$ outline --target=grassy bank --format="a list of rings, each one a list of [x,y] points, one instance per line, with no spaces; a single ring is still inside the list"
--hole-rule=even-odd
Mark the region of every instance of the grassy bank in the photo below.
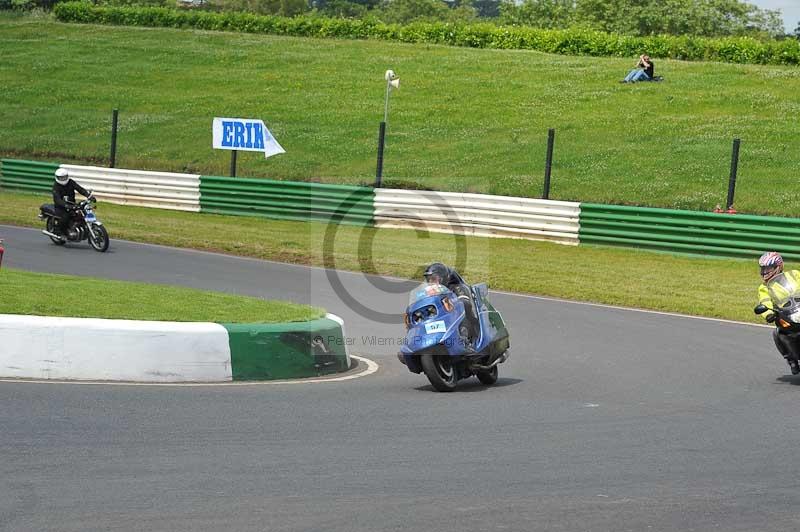
[[[486,281],[494,289],[753,322],[758,321],[752,313],[759,281],[757,264],[751,260],[685,257],[634,250],[588,246],[572,247],[548,243],[505,239],[463,238],[461,260],[458,251],[458,239],[451,235],[395,230],[338,226],[334,239],[325,224],[267,220],[255,218],[195,214],[101,204],[97,212],[115,238],[208,250],[252,257],[319,266],[325,265],[323,250],[328,246],[338,269],[419,278],[423,265],[439,260],[457,265],[471,282]],[[36,211],[44,196],[0,192],[0,224],[37,225]],[[51,245],[43,237],[42,246]]]
[[[210,149],[212,116],[258,117],[264,119],[288,153],[267,160],[254,153],[239,154],[239,175],[352,183],[373,181],[377,127],[383,112],[383,71],[392,67],[401,77],[401,89],[392,93],[385,166],[386,184],[411,183],[437,189],[537,197],[541,193],[547,128],[557,129],[551,198],[709,210],[725,200],[732,137],[743,139],[736,206],[742,212],[800,215],[800,184],[794,179],[800,164],[800,131],[794,118],[800,109],[800,68],[656,61],[656,72],[667,77],[663,83],[627,85],[617,83],[631,67],[631,58],[565,57],[525,51],[482,50],[364,41],[322,40],[182,30],[129,28],[61,24],[48,19],[0,14],[0,86],[5,104],[0,107],[0,155],[41,160],[105,163],[108,157],[111,108],[121,109],[117,167],[226,175],[230,154]]]
[[[30,315],[148,320],[220,322],[281,322],[314,319],[324,315],[323,310],[307,306],[191,289],[62,275],[33,273],[3,268],[0,272],[0,314],[19,314]]]

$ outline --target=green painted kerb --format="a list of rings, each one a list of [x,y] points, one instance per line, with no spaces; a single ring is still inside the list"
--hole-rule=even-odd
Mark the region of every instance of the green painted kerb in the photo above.
[[[233,380],[266,380],[299,378],[324,375],[348,370],[345,341],[341,325],[328,317],[305,322],[274,324],[221,324],[228,330]]]

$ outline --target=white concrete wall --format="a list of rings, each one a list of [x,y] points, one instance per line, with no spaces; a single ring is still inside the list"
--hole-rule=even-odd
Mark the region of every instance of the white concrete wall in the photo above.
[[[226,329],[219,324],[43,317],[0,314],[0,377],[11,378],[97,380],[155,382],[205,382],[228,381],[232,380],[230,347]]]

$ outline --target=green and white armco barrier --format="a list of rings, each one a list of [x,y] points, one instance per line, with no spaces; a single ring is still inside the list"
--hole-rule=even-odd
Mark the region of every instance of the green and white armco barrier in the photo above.
[[[778,251],[791,259],[800,259],[800,219],[739,214],[734,215],[692,211],[583,203],[461,193],[387,189],[259,179],[242,179],[61,165],[87,186],[94,187],[100,200],[163,208],[292,220],[312,220],[392,228],[408,228],[473,236],[546,240],[564,244],[592,244],[635,247],[668,252],[740,257],[756,256],[766,250]],[[28,191],[49,191],[57,164],[3,159],[0,171],[0,187]]]
[[[375,223],[378,227],[391,228],[407,228],[475,236],[553,241],[561,244],[578,245],[580,204],[576,202],[571,202],[464,193],[384,189],[377,189],[375,193]]]
[[[99,200],[111,203],[196,212],[200,211],[200,175],[106,168],[102,167],[44,163],[22,160],[2,159],[0,169],[0,185],[4,188],[35,192],[51,192],[55,169],[62,168],[68,170],[70,176],[86,188],[91,190]]]
[[[581,244],[596,244],[633,247],[678,253],[704,254],[737,257],[755,257],[768,250],[781,252],[785,257],[796,260],[800,258],[800,219],[794,218],[732,214],[626,206],[581,203],[579,236]]]
[[[330,314],[323,318],[306,322],[274,324],[230,324],[144,321],[11,315],[0,315],[0,377],[7,378],[152,382],[156,383],[248,381],[300,378],[346,371],[350,366],[341,319]]]

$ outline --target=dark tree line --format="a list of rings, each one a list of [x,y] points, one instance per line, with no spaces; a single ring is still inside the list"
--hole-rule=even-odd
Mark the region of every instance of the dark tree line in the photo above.
[[[312,0],[311,9],[333,16],[358,17],[373,16],[385,22],[405,23],[418,20],[471,21],[490,20],[501,24],[530,26],[542,28],[559,28],[580,27],[632,35],[648,35],[659,34],[712,36],[745,35],[780,36],[784,34],[783,25],[779,11],[761,9],[741,0],[469,0]]]
[[[677,35],[783,37],[784,31],[779,11],[758,8],[744,0],[194,0],[206,9],[240,11],[288,16],[305,14],[347,18],[371,18],[387,23],[407,23],[417,21],[463,22],[493,22],[498,24],[528,26],[539,28],[563,29],[579,27],[636,36],[663,34]],[[34,7],[51,8],[58,0],[0,0],[0,9],[28,9]],[[156,5],[173,6],[182,0],[92,0],[97,4],[122,5]],[[792,34],[800,40],[800,24]]]

